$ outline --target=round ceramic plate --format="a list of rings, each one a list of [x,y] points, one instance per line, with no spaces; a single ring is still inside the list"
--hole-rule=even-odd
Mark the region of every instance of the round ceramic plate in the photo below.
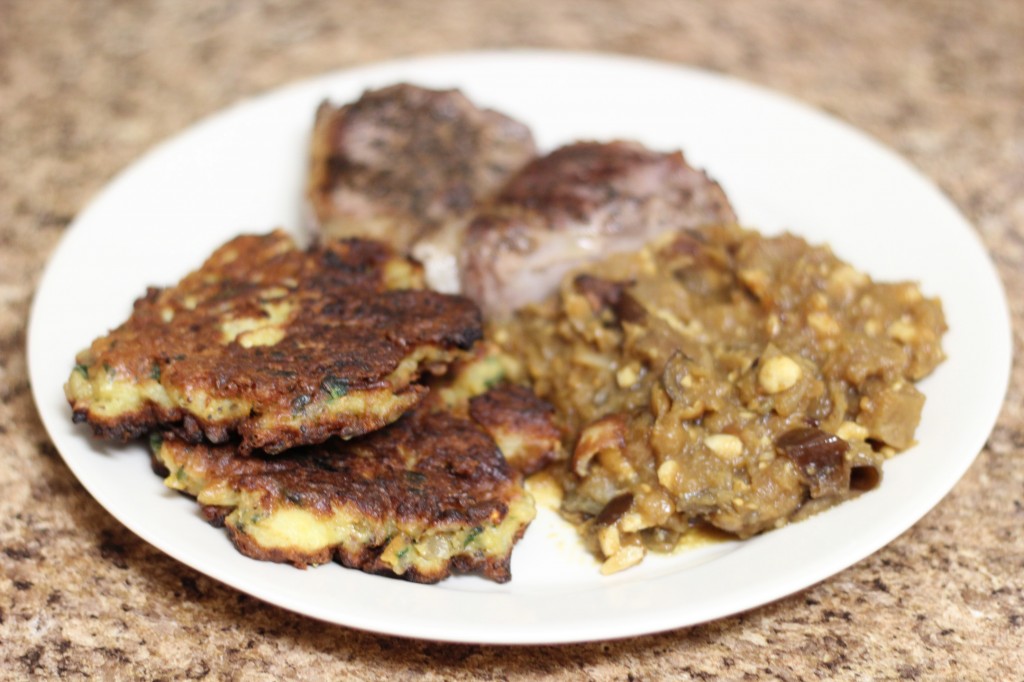
[[[333,623],[390,634],[448,641],[487,643],[559,643],[631,636],[685,626],[746,610],[812,585],[874,552],[915,523],[951,489],[983,446],[1006,391],[1010,362],[1010,329],[1005,297],[994,269],[973,230],[935,187],[899,158],[864,135],[808,107],[742,82],[680,67],[618,57],[542,52],[503,52],[410,59],[327,75],[238,104],[160,145],[118,176],[77,218],[49,262],[34,302],[28,344],[32,388],[45,426],[69,467],[100,504],[142,538],[200,572],[273,604]],[[241,232],[263,232],[280,225],[300,234],[307,139],[317,104],[326,97],[341,102],[356,99],[364,89],[401,81],[461,89],[476,103],[501,110],[530,124],[543,150],[578,139],[634,138],[660,150],[679,149],[721,182],[745,224],[769,233],[787,229],[815,242],[829,242],[839,256],[878,279],[911,279],[942,300],[951,330],[943,343],[949,359],[921,386],[927,398],[917,446],[887,463],[881,488],[814,518],[746,541],[722,543],[668,556],[651,556],[636,568],[605,578],[556,514],[544,509],[514,552],[512,581],[501,586],[473,577],[458,577],[427,587],[329,565],[305,571],[244,558],[223,533],[203,521],[194,502],[163,487],[142,446],[113,447],[93,440],[84,427],[73,426],[62,390],[78,350],[126,318],[147,285],[170,285],[199,265],[213,248]]]

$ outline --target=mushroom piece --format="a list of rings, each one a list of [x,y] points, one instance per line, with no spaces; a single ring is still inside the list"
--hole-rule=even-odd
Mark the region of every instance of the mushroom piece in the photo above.
[[[850,447],[847,442],[835,435],[812,427],[801,427],[789,431],[780,436],[775,443],[777,450],[792,461],[802,479],[809,487],[812,499],[832,494],[842,494],[850,489],[850,469],[845,456]]]

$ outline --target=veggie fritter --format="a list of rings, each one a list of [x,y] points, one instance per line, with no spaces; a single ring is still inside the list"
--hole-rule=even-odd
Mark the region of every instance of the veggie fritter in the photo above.
[[[533,500],[522,488],[521,475],[510,467],[490,435],[476,422],[443,409],[435,410],[429,401],[380,431],[347,441],[336,439],[276,456],[239,456],[235,447],[188,444],[171,437],[153,438],[154,468],[166,476],[166,485],[196,497],[209,521],[226,528],[238,549],[247,556],[304,567],[336,559],[345,566],[426,583],[436,582],[454,573],[476,573],[501,583],[510,579],[510,552],[535,514]]]
[[[377,242],[355,239],[331,242],[303,251],[283,231],[260,236],[240,236],[221,247],[201,267],[170,289],[152,288],[136,302],[130,319],[80,353],[65,388],[76,422],[88,422],[98,436],[128,441],[155,428],[170,429],[185,441],[223,443],[237,434],[243,455],[258,449],[274,454],[296,446],[321,442],[332,436],[348,438],[388,425],[422,400],[428,389],[417,383],[423,373],[437,374],[482,336],[480,311],[468,299],[423,290],[422,266]]]
[[[548,403],[540,399],[527,386],[505,385],[469,400],[469,415],[493,436],[512,467],[526,475],[534,474],[562,456],[561,433],[555,424],[554,408]]]

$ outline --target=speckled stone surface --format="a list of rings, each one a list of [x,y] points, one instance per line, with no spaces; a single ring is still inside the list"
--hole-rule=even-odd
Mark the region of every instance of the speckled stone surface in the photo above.
[[[0,677],[277,679],[304,678],[653,680],[658,679],[1024,679],[1024,325],[1024,56],[1024,3],[1014,0],[905,2],[859,1],[596,2],[569,0],[518,3],[461,1],[235,2],[222,3],[6,0],[0,2],[0,654]],[[410,641],[328,626],[264,604],[188,569],[136,538],[94,502],[72,476],[45,435],[30,396],[24,349],[27,312],[41,269],[69,222],[110,178],[153,144],[235,100],[305,76],[400,55],[507,46],[536,46],[620,52],[693,65],[737,76],[810,102],[865,130],[901,153],[949,194],[987,243],[1011,297],[1016,360],[1008,400],[987,446],[955,490],[917,525],[883,550],[825,582],[752,612],[684,630],[616,642],[542,648],[462,646]]]

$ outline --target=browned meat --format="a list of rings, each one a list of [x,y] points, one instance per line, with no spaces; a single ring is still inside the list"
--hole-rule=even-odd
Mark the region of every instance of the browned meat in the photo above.
[[[720,186],[703,172],[688,166],[680,152],[656,153],[635,142],[618,141],[609,143],[584,142],[568,145],[530,163],[512,178],[491,204],[481,210],[468,226],[461,257],[463,292],[481,305],[487,315],[500,316],[554,292],[565,272],[616,252],[636,250],[661,233],[695,227],[707,223],[736,223],[736,216]]]
[[[312,165],[307,192],[321,233],[330,236],[367,236],[385,240],[401,250],[408,250],[416,240],[447,224],[463,220],[478,202],[494,193],[537,152],[528,127],[495,111],[478,108],[457,90],[430,90],[405,83],[367,92],[357,101],[338,108],[325,101],[317,111],[312,143]]]

